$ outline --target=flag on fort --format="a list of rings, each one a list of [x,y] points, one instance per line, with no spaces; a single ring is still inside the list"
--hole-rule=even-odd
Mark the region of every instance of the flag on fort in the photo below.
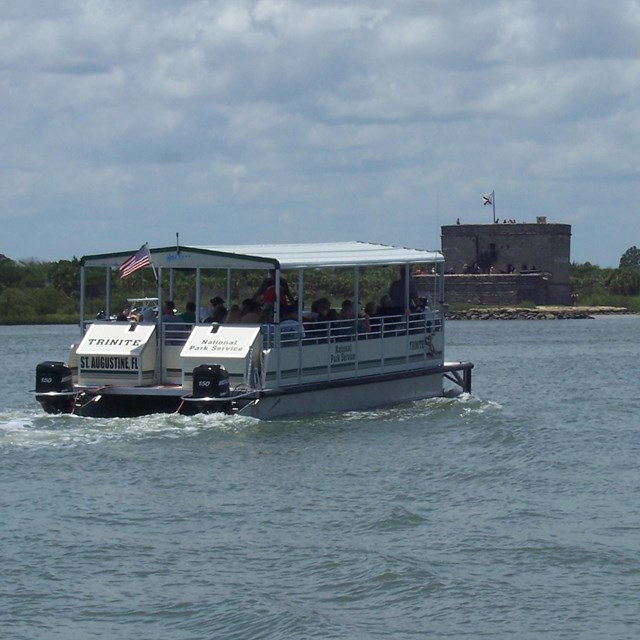
[[[148,249],[148,245],[146,242],[137,252],[122,263],[119,267],[120,275],[121,279],[125,278],[140,269],[151,264],[151,257]]]
[[[484,205],[491,205],[493,201],[493,193],[485,195],[482,196],[483,204]]]

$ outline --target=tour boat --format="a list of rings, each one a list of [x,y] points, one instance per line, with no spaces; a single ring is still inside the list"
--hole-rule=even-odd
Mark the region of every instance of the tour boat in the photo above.
[[[129,258],[131,252],[84,256],[80,262],[80,341],[71,346],[68,362],[46,361],[37,365],[35,396],[46,412],[98,417],[128,417],[160,412],[194,413],[222,412],[268,419],[367,409],[445,395],[451,390],[470,392],[472,362],[445,362],[444,258],[441,252],[359,242],[223,246],[181,246],[145,249],[148,260],[142,265],[155,268],[158,297],[144,299],[148,307],[160,310],[172,297],[173,270],[188,270],[194,279],[196,322],[165,322],[159,311],[156,318],[110,320],[112,274]],[[273,303],[262,309],[263,317],[233,322],[203,322],[201,311],[212,292],[201,292],[203,275],[218,272],[226,277],[226,301],[231,299],[233,275],[250,269],[271,277]],[[352,298],[357,313],[345,320],[320,318],[310,308],[311,301],[305,298],[305,276],[322,269],[348,269],[352,279]],[[403,304],[386,307],[370,318],[361,317],[360,284],[362,269],[394,265],[394,275],[404,276]],[[85,285],[89,268],[105,271],[105,294],[104,319],[86,320]],[[410,274],[417,269],[423,274],[419,305],[411,297],[416,295]],[[284,300],[286,283],[296,293],[294,302]],[[294,320],[284,320],[285,308]]]

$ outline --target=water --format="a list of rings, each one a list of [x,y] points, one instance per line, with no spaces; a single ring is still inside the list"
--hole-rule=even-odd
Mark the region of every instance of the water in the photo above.
[[[639,316],[619,316],[590,320],[449,322],[447,358],[475,361],[473,394],[375,411],[269,423],[229,416],[164,416],[111,420],[44,415],[26,391],[33,388],[37,361],[66,358],[66,346],[78,337],[75,327],[0,327],[2,407],[0,411],[0,636],[15,640],[112,638],[165,640],[315,638],[637,638],[640,634],[640,585],[639,412],[637,385]]]

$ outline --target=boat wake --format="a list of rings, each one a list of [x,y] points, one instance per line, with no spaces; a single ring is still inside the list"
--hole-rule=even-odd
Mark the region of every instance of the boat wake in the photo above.
[[[462,392],[453,395],[419,400],[410,403],[366,411],[351,412],[344,414],[336,414],[335,420],[344,421],[368,421],[372,420],[390,422],[401,422],[427,419],[431,420],[443,417],[469,417],[493,413],[502,410],[502,405],[493,401],[485,401],[469,393]]]
[[[12,448],[68,447],[93,445],[112,440],[127,440],[131,441],[162,438],[166,439],[192,437],[206,430],[233,432],[255,425],[257,420],[251,418],[236,416],[230,416],[220,413],[187,416],[176,414],[155,414],[134,418],[111,418],[107,419],[80,417],[68,414],[52,415],[44,415],[35,409],[31,411],[0,412],[0,450]]]
[[[110,441],[140,441],[152,439],[182,439],[196,436],[208,431],[223,433],[238,433],[253,429],[269,431],[278,423],[277,431],[287,424],[289,428],[340,427],[349,424],[365,424],[373,421],[389,425],[411,422],[423,423],[426,428],[435,423],[463,422],[502,411],[502,406],[495,402],[482,400],[468,393],[460,393],[453,396],[420,400],[405,404],[365,411],[356,411],[344,413],[331,413],[299,419],[265,422],[250,417],[217,413],[188,416],[179,414],[154,414],[133,418],[93,418],[64,414],[55,415],[43,414],[37,409],[19,410],[0,412],[0,452],[13,448],[29,448],[91,446]]]

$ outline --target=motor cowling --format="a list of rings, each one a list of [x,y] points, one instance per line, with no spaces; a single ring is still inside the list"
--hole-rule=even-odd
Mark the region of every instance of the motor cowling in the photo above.
[[[64,362],[51,361],[47,361],[38,364],[36,367],[36,382],[35,389],[36,393],[68,392],[73,390],[72,373],[70,368]]]
[[[215,398],[222,397],[226,397],[230,395],[229,375],[226,369],[222,365],[212,364],[203,364],[193,369],[193,379],[192,396],[196,398],[203,398],[210,397]]]

